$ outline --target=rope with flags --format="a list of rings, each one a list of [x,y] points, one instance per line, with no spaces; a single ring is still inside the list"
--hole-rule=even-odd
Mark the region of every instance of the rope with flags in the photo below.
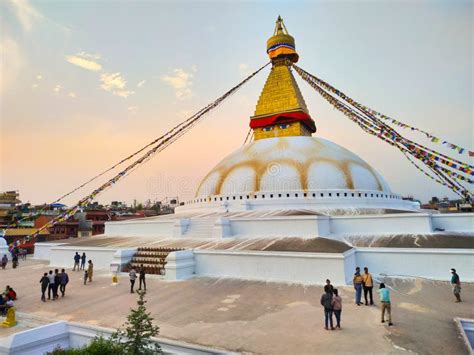
[[[202,117],[218,106],[226,99],[232,95],[246,83],[271,63],[267,63],[261,67],[217,99],[208,105],[155,140],[129,156],[123,159],[118,163],[76,188],[69,193],[62,196],[59,200],[71,194],[109,171],[113,170],[119,165],[131,159],[151,146],[152,148],[120,172],[86,196],[79,200],[77,204],[71,207],[41,227],[33,234],[26,238],[34,238],[38,236],[40,232],[58,223],[66,220],[82,209],[95,199],[100,194],[112,186],[151,159],[156,154],[160,152],[173,143],[200,122]]]
[[[399,149],[410,161],[414,165],[426,175],[444,186],[448,187],[463,198],[466,198],[472,194],[462,183],[472,184],[474,181],[469,178],[469,176],[474,176],[474,167],[468,164],[433,150],[429,148],[405,138],[394,129],[379,118],[379,113],[367,108],[351,99],[345,94],[293,64],[293,69],[325,99],[332,105],[361,127],[364,131],[379,138],[389,144]],[[429,173],[419,167],[411,158],[414,158],[422,162]]]

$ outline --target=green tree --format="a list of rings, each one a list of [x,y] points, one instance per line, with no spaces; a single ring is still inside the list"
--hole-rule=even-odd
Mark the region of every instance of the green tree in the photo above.
[[[124,329],[119,329],[116,333],[112,335],[112,339],[122,345],[126,354],[134,355],[163,354],[162,350],[159,344],[151,340],[151,338],[157,336],[159,333],[159,327],[153,324],[153,319],[150,314],[146,309],[145,292],[138,291],[139,298],[137,301],[137,309],[130,309],[130,313],[127,317],[127,321],[123,325]]]

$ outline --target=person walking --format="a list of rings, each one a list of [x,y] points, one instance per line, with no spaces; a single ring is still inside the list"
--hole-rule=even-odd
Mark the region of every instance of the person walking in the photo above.
[[[8,263],[8,258],[6,254],[4,254],[2,258],[1,263],[2,269],[5,269]]]
[[[89,283],[92,282],[93,270],[93,265],[92,260],[89,260],[88,263],[88,270],[87,268],[88,279]]]
[[[74,256],[74,264],[73,271],[76,271],[76,266],[78,271],[80,270],[80,265],[81,257],[77,251]]]
[[[58,299],[58,291],[60,284],[61,280],[59,274],[59,270],[57,269],[55,269],[54,278],[53,296],[53,300],[54,300]]]
[[[324,293],[321,297],[320,304],[324,307],[325,321],[325,329],[329,331],[328,325],[330,325],[330,329],[334,331],[332,313],[333,313],[332,306],[332,300],[333,296],[330,287],[326,284],[324,287]]]
[[[65,271],[65,269],[62,269],[60,275],[59,273],[60,281],[60,291],[63,298],[65,295],[66,285],[68,284],[69,280],[68,274]]]
[[[338,291],[337,289],[333,289],[332,306],[333,311],[336,319],[336,328],[341,329],[340,325],[342,309],[342,298],[338,295]]]
[[[40,279],[41,289],[41,301],[46,302],[45,293],[48,288],[49,282],[48,273],[44,273],[43,277]]]
[[[134,293],[134,286],[137,276],[136,272],[134,268],[132,268],[129,273],[130,283],[130,293]]]
[[[356,305],[360,306],[362,303],[361,304],[362,285],[363,279],[360,273],[360,267],[356,267],[356,271],[353,278],[353,283],[355,291],[355,301]]]
[[[333,285],[332,285],[330,280],[328,279],[326,279],[326,284],[330,289],[331,293],[333,293],[333,289],[334,289]]]
[[[85,270],[86,257],[86,253],[84,251],[81,257],[81,264],[80,269]]]
[[[381,322],[384,323],[385,321],[385,311],[387,311],[388,317],[388,325],[391,326],[393,325],[391,315],[391,308],[390,293],[388,289],[386,288],[384,283],[381,283],[379,287],[378,293],[379,293],[382,306],[381,311]]]
[[[461,299],[460,295],[461,291],[461,284],[459,275],[457,274],[455,269],[453,267],[451,270],[452,275],[451,279],[451,283],[453,291],[453,293],[456,299],[456,303],[462,302]]]
[[[51,298],[52,293],[54,298],[54,292],[53,292],[55,277],[52,270],[50,270],[48,275],[47,276],[49,280],[48,289],[48,300],[52,299]]]
[[[140,264],[139,271],[139,289],[137,290],[141,290],[142,288],[142,284],[143,282],[144,290],[146,293],[146,288],[145,273],[145,269],[143,265],[144,264]]]
[[[370,301],[370,305],[374,305],[373,298],[373,280],[372,276],[369,272],[368,267],[364,267],[364,274],[362,275],[363,281],[363,287],[365,303],[366,307],[368,304],[368,300],[367,296],[369,295]]]
[[[84,284],[85,286],[88,278],[88,272],[86,269],[84,272]]]

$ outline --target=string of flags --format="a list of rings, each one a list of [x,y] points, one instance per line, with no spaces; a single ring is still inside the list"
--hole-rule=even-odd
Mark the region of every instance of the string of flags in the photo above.
[[[456,150],[460,154],[467,153],[470,157],[474,156],[474,151],[467,149],[455,144],[449,142],[430,133],[416,127],[409,125],[377,111],[368,107],[363,105],[349,97],[341,91],[337,89],[323,80],[316,77],[313,77],[322,87],[340,97],[346,101],[350,104],[360,109],[373,115],[381,118],[399,127],[413,131],[417,131],[425,135],[431,142],[436,143],[440,143],[447,146],[451,149]]]
[[[40,232],[60,222],[68,219],[74,215],[77,211],[81,210],[94,200],[100,194],[115,184],[141,165],[149,160],[157,153],[169,146],[187,132],[198,123],[203,116],[215,108],[271,63],[269,62],[251,74],[237,85],[232,88],[223,95],[160,137],[121,161],[123,162],[128,160],[152,146],[147,152],[105,183],[80,200],[77,204],[71,207],[50,221],[40,228],[33,234],[27,238],[34,238],[38,236]]]
[[[369,111],[364,109],[362,105],[357,106],[353,104],[353,100],[346,99],[342,100],[338,98],[343,96],[347,98],[347,96],[331,86],[332,90],[327,89],[328,83],[324,87],[320,84],[320,80],[293,64],[293,66],[297,73],[325,99],[335,108],[340,111],[366,132],[377,137],[389,144],[399,149],[407,158],[409,156],[421,161],[430,172],[430,175],[422,169],[425,174],[442,185],[448,187],[460,196],[467,197],[472,193],[460,183],[466,183],[470,184],[474,183],[468,176],[474,176],[474,168],[470,165],[430,149],[406,138],[399,134],[393,127],[389,126]],[[341,94],[336,95],[336,91]],[[409,160],[415,165],[411,159]]]

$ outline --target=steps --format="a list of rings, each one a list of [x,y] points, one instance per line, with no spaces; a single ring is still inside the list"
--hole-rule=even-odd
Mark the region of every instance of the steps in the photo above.
[[[140,247],[132,258],[130,262],[122,271],[125,272],[129,272],[133,267],[137,273],[141,264],[143,264],[146,274],[150,274],[165,275],[165,270],[166,260],[165,260],[169,253],[185,249],[174,248],[154,247]]]
[[[212,238],[213,230],[215,222],[215,218],[192,218],[189,226],[183,236],[189,237],[198,238]]]

